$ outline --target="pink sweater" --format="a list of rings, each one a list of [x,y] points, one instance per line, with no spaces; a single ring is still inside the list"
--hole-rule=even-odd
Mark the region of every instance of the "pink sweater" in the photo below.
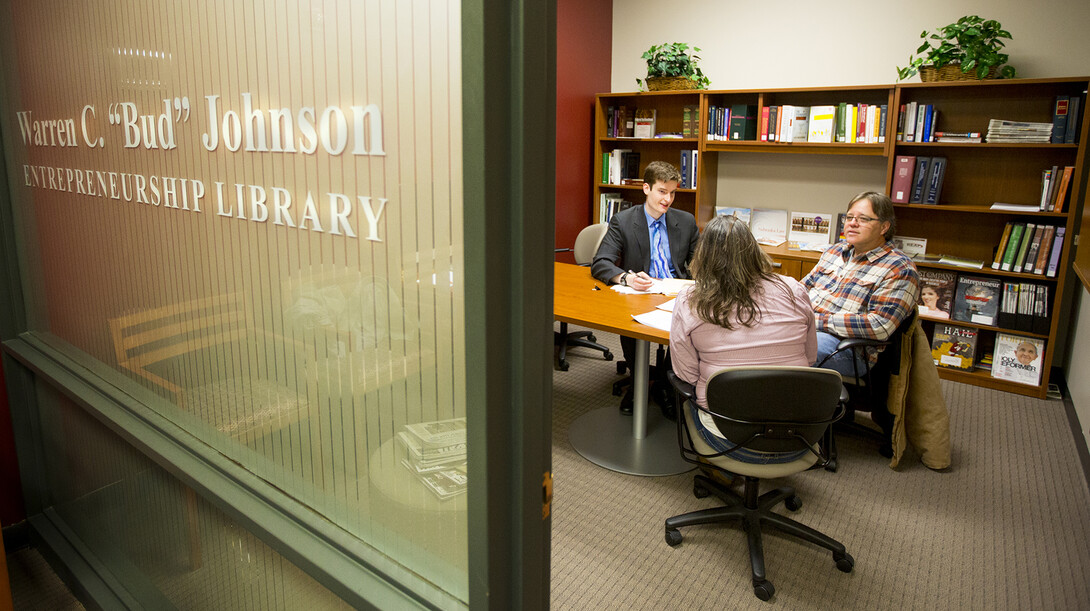
[[[793,278],[782,276],[787,288],[771,281],[763,281],[764,292],[759,301],[763,316],[751,327],[737,326],[732,330],[701,320],[691,308],[688,300],[691,289],[686,287],[678,296],[674,306],[670,339],[670,347],[673,371],[682,379],[695,384],[697,401],[700,406],[707,407],[705,396],[707,381],[712,374],[725,367],[747,365],[773,365],[812,366],[816,359],[817,347],[815,320],[807,292],[803,285]]]

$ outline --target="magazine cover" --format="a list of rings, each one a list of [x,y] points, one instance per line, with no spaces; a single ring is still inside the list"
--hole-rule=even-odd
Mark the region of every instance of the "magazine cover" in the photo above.
[[[978,331],[975,329],[954,325],[936,325],[932,343],[932,355],[936,366],[969,370],[973,370]]]
[[[926,269],[919,269],[918,274],[920,286],[920,292],[918,304],[919,315],[934,319],[950,319],[954,300],[956,277],[955,272]]]
[[[734,216],[743,222],[748,226],[750,226],[752,209],[746,208],[727,206],[718,206],[715,208],[717,216]]]
[[[927,239],[914,237],[902,236],[894,236],[892,240],[894,248],[902,252],[909,257],[915,259],[926,254],[926,249]]]
[[[992,377],[1035,386],[1040,383],[1042,364],[1046,340],[998,333],[996,339],[992,367]]]
[[[784,210],[772,209],[752,209],[751,215],[750,229],[759,244],[774,246],[782,245],[787,239],[788,212]]]
[[[824,250],[830,243],[831,224],[833,216],[825,213],[791,212],[790,230],[788,239],[799,248],[806,250],[815,249]]]
[[[1001,293],[1001,281],[993,278],[967,275],[960,275],[957,280],[954,306],[952,314],[952,319],[961,321],[987,325],[996,325]]]

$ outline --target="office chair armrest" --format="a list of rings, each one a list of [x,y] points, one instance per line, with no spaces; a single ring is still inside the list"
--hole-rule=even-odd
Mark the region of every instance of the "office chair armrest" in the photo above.
[[[845,338],[841,339],[834,351],[823,358],[816,366],[821,367],[831,358],[835,355],[848,350],[864,349],[870,347],[883,347],[891,344],[891,340],[880,340],[865,338]]]
[[[673,370],[667,370],[666,377],[675,390],[678,395],[679,400],[676,405],[683,405],[685,400],[691,401],[695,401],[695,386],[679,378]]]

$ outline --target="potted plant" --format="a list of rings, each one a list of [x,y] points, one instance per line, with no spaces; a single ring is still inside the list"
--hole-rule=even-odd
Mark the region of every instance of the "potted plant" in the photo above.
[[[693,53],[700,52],[700,48],[694,47],[690,48],[688,44],[675,42],[670,44],[653,45],[641,56],[647,63],[646,87],[651,91],[697,89],[706,89],[711,82],[697,65],[700,58]],[[637,83],[643,91],[644,79],[636,78]]]
[[[925,41],[910,58],[909,66],[897,68],[899,80],[906,79],[919,72],[923,81],[942,80],[962,80],[992,78],[1014,78],[1016,70],[1013,66],[1007,65],[1008,55],[999,51],[1005,46],[1001,39],[1011,40],[1011,34],[996,20],[985,20],[977,15],[963,17],[955,22],[932,31],[924,30],[920,35]]]

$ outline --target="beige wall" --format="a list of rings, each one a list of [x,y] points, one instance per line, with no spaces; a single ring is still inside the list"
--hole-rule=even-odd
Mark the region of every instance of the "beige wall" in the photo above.
[[[678,41],[701,47],[701,67],[710,78],[712,89],[866,85],[896,82],[896,66],[905,64],[920,43],[919,32],[953,22],[961,16],[975,14],[1000,21],[1014,36],[1006,47],[1021,78],[1090,75],[1090,3],[1085,0],[1050,0],[1034,3],[1006,0],[921,0],[911,3],[872,3],[845,10],[792,0],[773,5],[735,1],[691,0],[683,5],[684,16],[677,15],[672,7],[653,0],[626,0],[614,2],[612,91],[636,91],[635,79],[645,77],[645,62],[639,57],[650,45]],[[720,154],[718,205],[757,205],[815,211],[838,208],[847,197],[864,187],[884,188],[884,165],[853,161],[850,171],[836,168],[836,161],[814,156],[786,156],[781,160],[763,160],[751,167],[737,165],[744,157]],[[1073,307],[1065,371],[1084,432],[1090,429],[1090,381],[1085,363],[1090,356],[1090,301],[1080,288],[1081,305]],[[777,173],[779,165],[789,165],[791,172]]]

